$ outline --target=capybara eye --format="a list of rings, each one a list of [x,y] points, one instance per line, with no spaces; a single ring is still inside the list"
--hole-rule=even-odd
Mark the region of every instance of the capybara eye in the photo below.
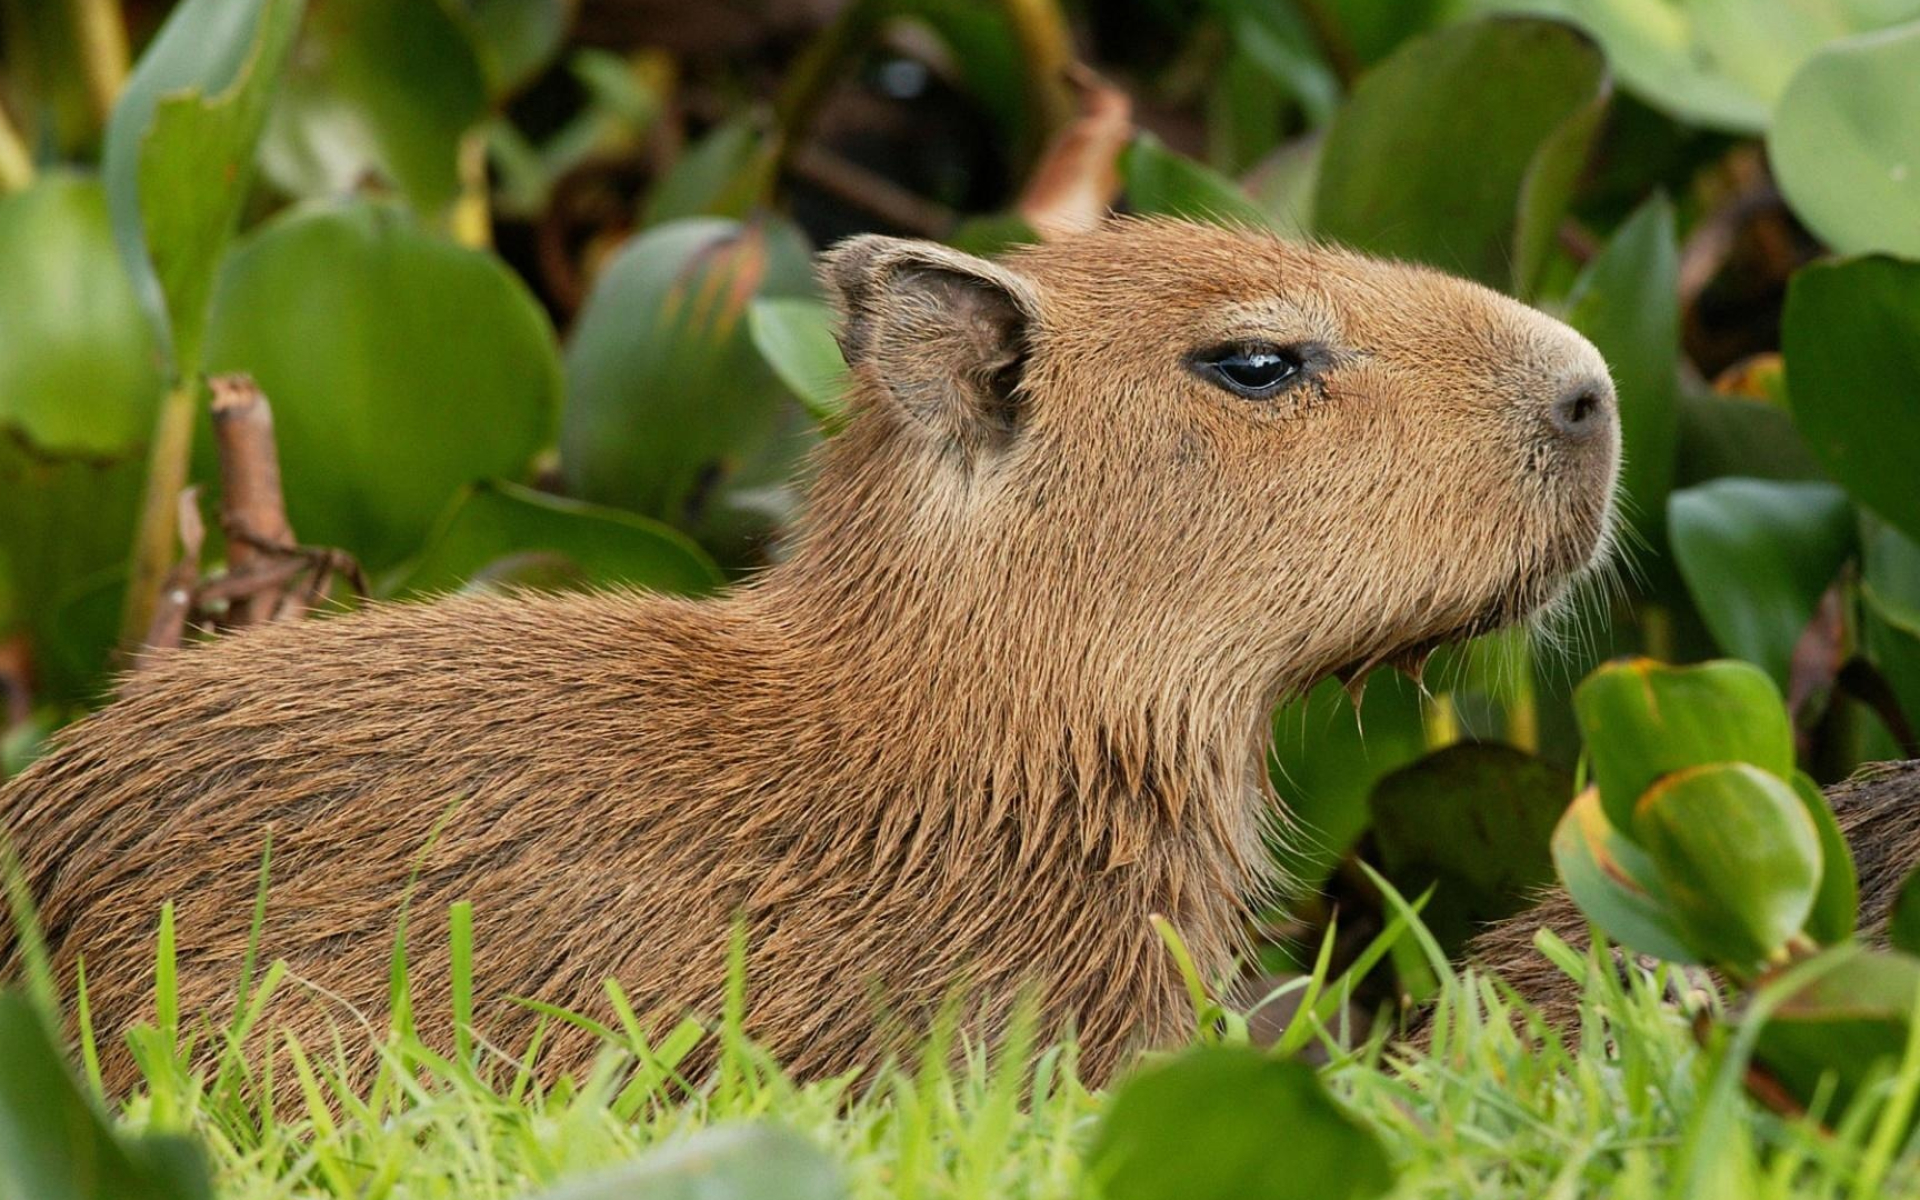
[[[1223,346],[1196,356],[1193,365],[1204,376],[1235,394],[1252,399],[1265,399],[1275,394],[1302,370],[1302,358],[1286,348],[1264,343]]]

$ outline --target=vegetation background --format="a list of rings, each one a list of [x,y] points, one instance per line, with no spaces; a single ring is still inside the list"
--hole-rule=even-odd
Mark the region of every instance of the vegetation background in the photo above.
[[[1920,751],[1920,0],[331,0],[0,0],[0,776],[22,768],[56,728],[103,700],[142,646],[314,609],[470,587],[639,585],[708,592],[776,557],[808,450],[836,423],[841,370],[808,252],[861,230],[930,237],[982,252],[1080,227],[1112,209],[1233,221],[1435,264],[1556,312],[1594,340],[1611,361],[1621,397],[1629,520],[1621,567],[1555,628],[1485,639],[1433,665],[1420,686],[1392,675],[1324,688],[1276,714],[1275,782],[1299,815],[1301,837],[1275,850],[1300,886],[1264,932],[1265,973],[1321,981],[1346,970],[1356,1013],[1392,1012],[1462,985],[1419,941],[1378,937],[1428,888],[1420,923],[1444,951],[1554,877],[1547,840],[1567,806],[1581,745],[1572,688],[1600,660],[1630,652],[1677,664],[1726,655],[1757,665],[1785,697],[1799,766],[1821,781]],[[210,398],[251,395],[230,373],[246,373],[271,404],[285,509],[260,503],[258,445],[215,430]],[[282,1135],[255,1110],[228,1163],[314,1185],[313,1126]],[[1069,1112],[1034,1111],[1020,1191],[1075,1185],[1078,1156],[1035,1149],[1095,1103],[1081,1094]],[[1639,1170],[1588,1146],[1513,1185]],[[1581,1071],[1615,1092],[1620,1076],[1577,1056],[1533,1068],[1544,1096]],[[325,1186],[368,1195],[361,1144]],[[486,1185],[500,1194],[552,1172],[522,1168]],[[1684,1106],[1615,1118],[1674,1128]],[[162,1104],[136,1121],[194,1125]],[[1698,1063],[1669,1038],[1673,1072]]]

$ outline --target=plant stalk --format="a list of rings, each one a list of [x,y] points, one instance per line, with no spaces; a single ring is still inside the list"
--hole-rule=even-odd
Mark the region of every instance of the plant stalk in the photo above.
[[[0,105],[0,196],[23,190],[33,183],[36,173],[32,158],[22,137],[6,112],[4,105]]]
[[[69,19],[81,62],[88,98],[99,125],[104,127],[123,88],[129,71],[129,43],[118,0],[68,0]]]
[[[187,480],[195,411],[200,391],[198,378],[177,382],[163,398],[150,451],[146,484],[131,560],[121,628],[123,648],[136,649],[148,632],[161,589],[166,582],[175,553],[178,497]]]

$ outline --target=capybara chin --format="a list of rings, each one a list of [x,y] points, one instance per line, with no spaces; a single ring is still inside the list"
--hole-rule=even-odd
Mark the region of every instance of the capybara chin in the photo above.
[[[539,1019],[520,996],[603,1017],[609,977],[655,1025],[719,1010],[734,922],[746,931],[749,1031],[802,1077],[846,1070],[897,1049],[957,993],[968,1034],[991,1042],[1020,994],[1033,997],[1048,1032],[1076,1031],[1087,1078],[1104,1080],[1131,1050],[1177,1038],[1190,1020],[1182,986],[1148,918],[1166,914],[1206,972],[1227,973],[1271,871],[1262,836],[1281,809],[1263,769],[1271,708],[1332,673],[1359,670],[1529,616],[1607,551],[1618,450],[1613,392],[1600,355],[1561,323],[1480,287],[1430,270],[1171,220],[1122,222],[990,262],[935,245],[866,236],[822,256],[852,377],[849,420],[818,461],[808,506],[782,562],[723,599],[692,601],[639,593],[451,598],[262,628],[168,655],[0,793],[0,821],[21,859],[63,981],[82,957],[110,1087],[136,1078],[119,1032],[152,1016],[153,929],[163,900],[176,904],[181,1012],[220,1019],[231,1010],[265,842],[273,846],[260,960],[285,959],[291,975],[265,1015],[309,1044],[367,1055],[387,1018],[388,958],[404,897],[417,1020],[429,1040],[450,1041],[446,906],[473,902],[478,1034],[517,1051]],[[546,1071],[578,1070],[597,1046],[571,1027],[546,1042]]]

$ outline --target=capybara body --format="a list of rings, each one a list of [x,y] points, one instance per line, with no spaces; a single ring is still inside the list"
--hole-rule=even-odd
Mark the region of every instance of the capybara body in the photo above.
[[[182,1013],[219,1019],[232,1007],[267,837],[273,847],[259,960],[285,959],[290,975],[265,1015],[306,1042],[365,1058],[387,1020],[388,960],[403,902],[416,1017],[428,1038],[449,1041],[447,905],[473,902],[478,1034],[517,1053],[539,1018],[518,996],[611,1020],[602,982],[614,979],[653,1027],[720,1010],[732,929],[745,931],[748,1031],[802,1076],[847,1070],[897,1049],[952,999],[969,1036],[993,1041],[1018,995],[1032,996],[1047,1032],[1075,1031],[1086,1077],[1103,1080],[1131,1050],[1177,1037],[1189,1019],[1183,986],[1148,918],[1164,913],[1207,974],[1227,974],[1270,868],[1264,837],[1280,811],[1264,770],[1270,709],[1315,682],[1530,616],[1607,549],[1618,441],[1605,365],[1565,326],[1484,289],[1428,270],[1182,222],[1122,221],[992,263],[929,244],[858,238],[824,257],[851,374],[849,419],[818,462],[807,510],[782,561],[730,595],[701,602],[640,594],[462,597],[263,628],[165,656],[0,794],[0,821],[21,859],[63,981],[82,958],[111,1087],[134,1079],[118,1032],[152,1016],[153,931],[163,901],[175,903]],[[547,1071],[578,1070],[597,1048],[589,1035],[562,1025],[545,1045]]]

